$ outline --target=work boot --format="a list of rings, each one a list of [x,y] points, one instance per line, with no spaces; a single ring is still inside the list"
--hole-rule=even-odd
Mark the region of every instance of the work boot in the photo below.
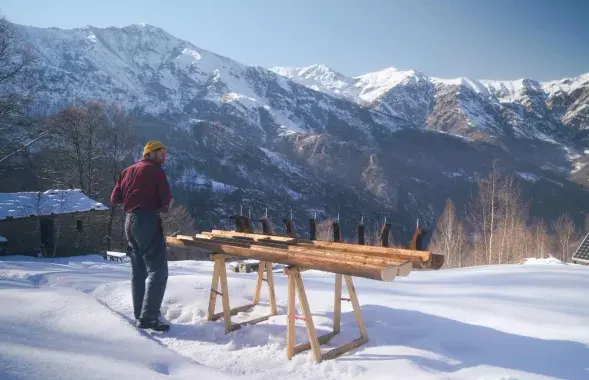
[[[162,331],[160,332],[168,331],[170,327],[170,325],[162,322],[158,319],[156,319],[151,321],[147,321],[141,320],[137,322],[137,327],[143,329],[151,329],[155,331]]]

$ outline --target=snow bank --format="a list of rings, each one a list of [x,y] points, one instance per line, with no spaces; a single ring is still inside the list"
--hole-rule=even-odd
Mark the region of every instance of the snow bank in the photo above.
[[[568,264],[558,259],[551,256],[547,258],[527,258],[524,262],[524,264],[533,265],[566,265]]]
[[[43,289],[8,287],[0,291],[0,304],[13,306],[2,308],[0,328],[0,334],[3,338],[0,347],[0,379],[89,379],[180,379],[209,377],[216,379],[229,378],[218,372],[175,354],[160,345],[149,336],[130,327],[130,321],[102,305],[96,298],[67,288]]]
[[[287,280],[279,270],[275,275],[278,315],[258,325],[248,326],[226,335],[222,321],[208,322],[206,317],[213,263],[189,261],[169,262],[170,277],[161,313],[174,324],[168,333],[148,335],[133,328],[128,264],[89,260],[42,260],[21,257],[0,259],[0,316],[0,379],[73,379],[150,378],[191,379],[199,378],[284,379],[423,379],[586,379],[588,374],[586,361],[589,342],[589,305],[586,301],[587,267],[567,265],[510,265],[416,272],[390,283],[354,279],[370,340],[367,344],[336,359],[317,364],[313,362],[310,352],[299,353],[290,362],[285,359]],[[333,275],[309,270],[303,276],[318,334],[329,332],[333,309]],[[228,280],[232,307],[251,302],[257,273],[235,273],[228,269]],[[342,306],[342,331],[323,350],[356,338],[358,333],[351,306],[346,302]],[[260,306],[234,317],[235,322],[266,314],[269,310],[264,287]],[[304,322],[296,321],[297,343],[307,342]],[[221,300],[218,296],[217,311],[221,310]]]
[[[84,194],[81,190],[72,189],[66,190],[50,190],[43,192],[28,192],[6,193],[0,193],[0,220],[8,217],[17,218],[23,218],[33,216],[89,211],[92,210],[108,210],[104,204],[95,201]]]

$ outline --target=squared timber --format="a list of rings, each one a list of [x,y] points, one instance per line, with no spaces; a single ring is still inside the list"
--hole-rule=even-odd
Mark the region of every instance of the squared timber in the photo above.
[[[227,256],[222,254],[215,254],[210,257],[214,260],[214,266],[207,318],[210,322],[223,318],[226,333],[236,330],[247,324],[255,324],[264,321],[277,314],[277,310],[274,286],[274,281],[272,269],[272,263],[261,261],[259,266],[253,303],[236,307],[232,309],[230,306],[226,269],[226,262]],[[261,289],[263,280],[267,282],[271,309],[268,315],[242,322],[236,323],[231,323],[231,316],[250,309],[257,305],[260,299]],[[222,311],[215,314],[216,300],[217,295],[221,295],[222,299]],[[264,272],[266,272],[266,278],[264,278]],[[219,293],[219,281],[221,290]]]
[[[355,288],[351,276],[347,275],[343,275],[349,295],[349,299],[344,299],[351,302],[353,307],[354,313],[361,337],[321,354],[321,345],[327,343],[332,338],[340,332],[341,324],[342,278],[342,274],[336,274],[335,282],[333,332],[318,336],[315,328],[300,271],[297,267],[290,266],[284,270],[288,277],[288,305],[287,328],[287,359],[291,359],[294,355],[307,350],[312,350],[315,361],[318,362],[335,358],[367,342],[368,336],[360,308]],[[295,345],[295,319],[301,319],[306,323],[308,339],[307,343]],[[297,293],[301,307],[303,311],[303,317],[296,317],[295,293]]]

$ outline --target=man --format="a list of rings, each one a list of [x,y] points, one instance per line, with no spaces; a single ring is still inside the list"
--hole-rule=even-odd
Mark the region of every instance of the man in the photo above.
[[[135,318],[137,327],[144,329],[148,328],[158,331],[165,331],[169,330],[169,325],[159,320],[160,310],[168,279],[168,268],[165,241],[162,224],[159,213],[167,213],[171,198],[168,181],[162,166],[166,159],[167,149],[160,141],[150,141],[144,146],[143,159],[127,168],[121,173],[111,194],[111,204],[121,203],[126,214],[125,227],[126,236],[132,249],[129,255],[131,259],[132,271],[132,294]]]

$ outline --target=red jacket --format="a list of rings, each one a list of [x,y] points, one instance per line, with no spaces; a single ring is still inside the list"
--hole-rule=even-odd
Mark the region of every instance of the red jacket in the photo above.
[[[166,175],[160,164],[143,158],[142,160],[123,170],[119,177],[111,194],[111,204],[122,203],[125,212],[136,210],[151,210],[160,211],[167,208],[172,198],[169,187]]]

